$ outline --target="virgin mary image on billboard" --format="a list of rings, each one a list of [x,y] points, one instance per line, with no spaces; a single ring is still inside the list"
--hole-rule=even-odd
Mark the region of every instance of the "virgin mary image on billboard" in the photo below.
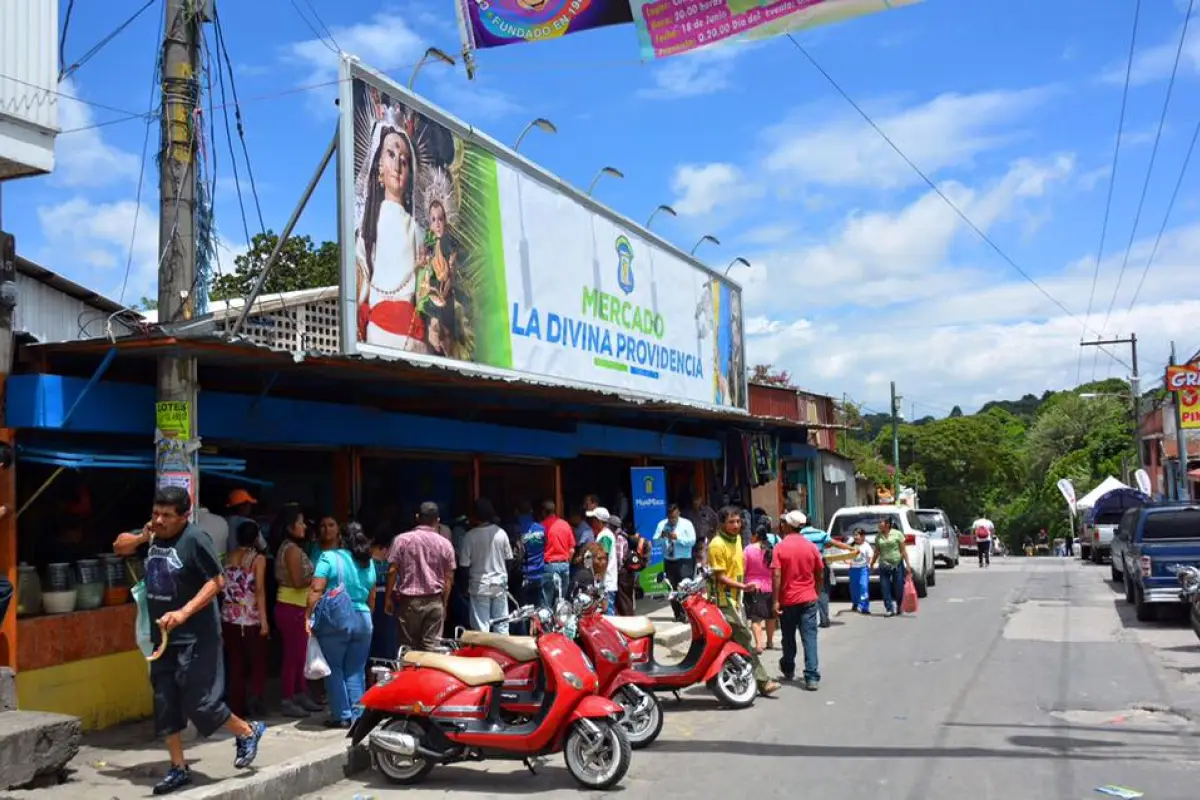
[[[397,350],[470,362],[479,360],[476,343],[482,338],[476,320],[487,313],[489,288],[496,271],[488,269],[487,232],[499,228],[497,204],[479,201],[495,197],[495,164],[491,154],[466,145],[445,128],[363,82],[354,81],[354,157],[357,341]],[[503,269],[499,270],[500,308],[503,314]]]

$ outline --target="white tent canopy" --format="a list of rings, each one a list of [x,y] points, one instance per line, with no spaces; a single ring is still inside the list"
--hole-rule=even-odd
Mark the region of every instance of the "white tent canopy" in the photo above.
[[[1129,487],[1114,477],[1110,476],[1076,502],[1076,509],[1080,511],[1086,511],[1091,509],[1100,498],[1112,491],[1119,489],[1128,489]]]

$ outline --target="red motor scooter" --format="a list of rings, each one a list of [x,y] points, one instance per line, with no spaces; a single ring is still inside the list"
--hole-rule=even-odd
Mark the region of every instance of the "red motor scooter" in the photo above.
[[[732,630],[719,608],[704,596],[704,587],[711,573],[702,569],[694,578],[682,580],[671,592],[671,599],[680,602],[691,624],[692,642],[682,662],[676,665],[661,665],[654,660],[654,623],[647,617],[605,617],[604,621],[628,638],[633,666],[650,680],[648,684],[640,684],[653,691],[671,691],[677,695],[680,690],[703,682],[723,705],[743,709],[753,704],[758,692],[750,653],[732,640]]]
[[[598,673],[598,694],[612,699],[622,707],[623,715],[620,721],[633,749],[640,749],[652,743],[662,731],[663,713],[657,697],[649,691],[650,677],[632,667],[630,650],[624,636],[613,626],[606,624],[602,611],[605,599],[602,593],[579,593],[569,603],[561,601],[554,615],[554,627],[564,631],[574,629],[576,640]],[[501,699],[503,711],[519,717],[532,715],[542,704],[547,690],[532,638],[464,630],[459,635],[458,655],[490,658],[499,664],[505,676]]]
[[[372,686],[361,699],[364,711],[347,735],[356,745],[366,738],[374,766],[392,782],[411,785],[425,778],[435,765],[494,758],[522,760],[533,772],[535,759],[561,750],[572,777],[587,789],[607,789],[622,780],[631,763],[631,747],[619,721],[623,709],[611,700],[596,694],[599,679],[580,648],[563,634],[550,629],[552,613],[527,606],[512,614],[509,621],[535,621],[535,648],[547,683],[542,705],[532,717],[515,723],[506,721],[501,710],[501,689],[506,677],[495,660],[417,651],[401,652],[399,669]]]

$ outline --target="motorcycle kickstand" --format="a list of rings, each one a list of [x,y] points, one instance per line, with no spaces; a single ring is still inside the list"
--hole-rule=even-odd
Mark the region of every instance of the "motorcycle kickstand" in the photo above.
[[[524,764],[533,777],[538,775],[538,767],[545,762],[545,759],[538,757],[528,757],[522,760]]]
[[[672,693],[677,703],[682,703],[682,699],[679,690],[672,690]]]

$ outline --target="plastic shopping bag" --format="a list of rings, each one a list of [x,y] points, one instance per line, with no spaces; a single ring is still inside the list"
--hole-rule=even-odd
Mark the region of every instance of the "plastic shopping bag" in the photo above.
[[[308,640],[304,675],[307,680],[320,680],[326,678],[332,673],[324,656],[316,636],[310,636]]]
[[[915,614],[918,610],[918,598],[914,583],[911,576],[906,574],[901,607],[904,613]]]
[[[145,581],[140,581],[133,586],[131,593],[137,608],[135,627],[135,633],[137,645],[147,659],[149,658],[155,651],[151,636],[151,623]]]

